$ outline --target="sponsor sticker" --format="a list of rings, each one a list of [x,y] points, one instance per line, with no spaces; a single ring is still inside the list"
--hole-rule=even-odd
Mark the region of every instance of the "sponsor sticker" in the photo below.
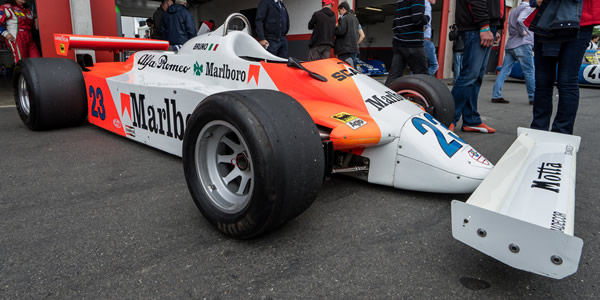
[[[348,125],[351,128],[355,130],[360,128],[367,124],[367,122],[355,116],[345,112],[341,112],[330,117]]]
[[[474,149],[470,149],[468,153],[471,158],[476,161],[484,165],[490,165],[490,162],[484,157],[476,151]]]
[[[401,96],[391,91],[387,91],[386,90],[385,95],[374,95],[369,98],[366,99],[365,102],[380,111],[393,104],[401,101],[406,100]]]
[[[201,43],[196,43],[193,48],[193,50],[210,51],[216,51],[219,45],[219,44]]]
[[[135,137],[136,136],[135,133],[135,127],[130,126],[126,125],[125,126],[125,131],[127,136]]]
[[[563,164],[559,162],[542,162],[540,166],[537,169],[538,177],[533,179],[532,183],[531,188],[537,188],[556,193],[559,194],[562,180]]]
[[[162,55],[158,57],[154,55],[150,54],[145,54],[141,56],[137,63],[138,65],[138,70],[142,70],[148,67],[168,71],[182,73],[187,73],[191,68],[191,67],[183,65],[172,63],[174,64],[168,62],[169,58],[167,55]]]
[[[135,136],[135,130],[136,128],[172,138],[182,140],[185,132],[185,126],[191,115],[181,111],[177,107],[177,99],[164,98],[164,103],[159,103],[149,104],[146,100],[146,95],[132,92],[128,95],[121,93],[121,99],[128,98],[130,99],[132,119],[132,126],[125,125],[127,135],[131,136]]]
[[[65,46],[62,42],[59,46],[60,47],[60,51],[63,55],[65,52]]]
[[[63,42],[68,42],[68,38],[67,38],[63,36],[55,36],[55,40]]]
[[[197,76],[201,76],[204,71],[204,66],[198,62],[197,61],[194,65],[194,74]]]
[[[118,128],[119,130],[122,126],[121,125],[121,122],[117,119],[113,119],[113,123],[114,127]]]

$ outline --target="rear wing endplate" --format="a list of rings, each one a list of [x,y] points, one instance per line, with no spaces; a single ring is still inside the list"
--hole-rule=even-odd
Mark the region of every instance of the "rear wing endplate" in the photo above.
[[[580,137],[530,129],[518,128],[518,137],[488,176],[465,203],[457,200],[452,201],[452,232],[454,238],[512,267],[556,279],[560,279],[570,275],[577,271],[584,240],[574,236],[575,185],[576,175],[576,156],[580,143]]]
[[[169,41],[147,39],[133,38],[85,35],[59,34],[54,34],[55,47],[58,55],[67,56],[69,49],[111,50],[112,51],[119,52],[123,50],[132,50],[136,51],[143,50],[167,50],[169,46]]]

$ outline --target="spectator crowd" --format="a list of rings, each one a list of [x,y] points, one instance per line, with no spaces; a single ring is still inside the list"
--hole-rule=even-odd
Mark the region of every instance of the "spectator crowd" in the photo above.
[[[455,0],[455,23],[449,27],[448,39],[453,42],[453,64],[454,78],[451,92],[455,106],[454,118],[448,129],[454,131],[462,119],[461,130],[469,132],[493,133],[497,130],[482,121],[478,108],[479,94],[493,44],[499,44],[503,32],[508,33],[504,50],[504,58],[493,88],[491,102],[501,104],[511,103],[502,96],[502,88],[514,65],[518,62],[525,78],[525,87],[532,110],[531,128],[572,134],[579,103],[578,74],[585,51],[598,49],[598,35],[593,33],[593,27],[600,24],[600,0],[523,0],[507,14],[504,0]],[[437,75],[438,61],[435,46],[432,40],[432,7],[437,0],[398,0],[391,29],[392,60],[386,85],[407,74],[406,67],[413,74]],[[358,65],[359,45],[365,37],[362,27],[347,1],[321,0],[321,9],[313,13],[307,25],[312,34],[308,43],[308,61],[330,58],[332,54],[352,67]],[[144,33],[145,38],[168,40],[172,50],[177,50],[189,39],[214,30],[214,20],[200,21],[198,28],[186,0],[162,0],[151,18],[145,20],[150,28]],[[32,38],[32,31],[38,28],[35,7],[29,7],[24,0],[11,0],[0,6],[0,32],[17,63],[21,58],[39,57],[40,53]],[[290,16],[283,0],[260,0],[256,9],[255,28],[258,42],[273,55],[286,58],[290,55],[287,36],[290,28]],[[553,91],[555,83],[558,89],[558,103],[553,121]],[[337,3],[337,14],[333,11]]]

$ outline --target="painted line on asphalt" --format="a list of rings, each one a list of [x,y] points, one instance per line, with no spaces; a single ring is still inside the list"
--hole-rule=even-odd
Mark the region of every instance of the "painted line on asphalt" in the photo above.
[[[13,108],[17,106],[15,105],[7,105],[3,106],[0,106],[0,108]]]

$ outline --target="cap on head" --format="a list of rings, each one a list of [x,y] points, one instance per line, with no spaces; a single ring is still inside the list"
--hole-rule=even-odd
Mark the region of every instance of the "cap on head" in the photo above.
[[[322,4],[323,6],[328,5],[333,5],[334,3],[334,1],[332,0],[322,0]]]

